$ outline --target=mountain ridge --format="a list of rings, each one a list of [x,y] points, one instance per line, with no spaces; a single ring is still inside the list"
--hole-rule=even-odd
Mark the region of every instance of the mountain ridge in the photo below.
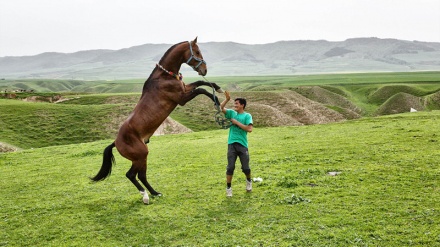
[[[436,42],[410,41],[394,39],[364,38],[354,38],[343,41],[307,40],[279,41],[272,43],[251,45],[232,42],[207,42],[198,44],[208,64],[208,74],[212,76],[274,75],[318,74],[323,73],[382,72],[399,72],[433,70],[440,70],[440,43]],[[144,44],[118,50],[100,49],[81,51],[70,53],[47,52],[32,56],[6,57],[0,57],[0,78],[16,79],[35,78],[84,79],[113,79],[146,78],[171,44]],[[196,75],[189,66],[183,65],[180,72]]]

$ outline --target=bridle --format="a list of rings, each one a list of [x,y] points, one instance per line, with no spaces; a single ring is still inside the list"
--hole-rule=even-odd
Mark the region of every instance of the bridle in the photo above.
[[[192,46],[190,41],[188,41],[191,55],[187,61],[186,64],[187,64],[195,70],[193,71],[199,72],[197,71],[198,67],[202,64],[205,64],[206,66],[206,61],[195,56],[193,51]],[[178,80],[182,81],[182,74],[178,72],[177,74],[164,68],[163,66],[158,63],[157,62],[157,67],[158,67],[164,71],[168,74],[174,77]],[[193,59],[198,62],[200,62],[195,66],[193,66],[189,64]]]
[[[222,112],[220,108],[220,105],[216,102],[215,89],[211,82],[210,82],[203,76],[202,76],[205,80],[206,82],[210,83],[213,90],[213,100],[214,100],[217,111],[214,116],[215,120],[221,127],[221,128],[225,129],[229,128],[232,124],[229,119],[226,119],[226,118],[222,116]],[[189,58],[186,63],[196,71],[201,64],[207,64],[204,60],[199,58],[195,56],[193,51],[192,46],[190,41],[188,41],[191,55]],[[182,79],[182,74],[180,73],[176,74],[170,71],[169,71],[159,64],[156,64],[158,68],[159,68],[168,74],[174,77],[178,80],[181,81],[185,89],[185,85]],[[200,62],[195,66],[193,66],[189,64],[193,59],[198,62]]]
[[[186,63],[196,71],[197,71],[197,69],[202,63],[206,65],[206,62],[202,59],[199,58],[195,56],[194,55],[191,43],[192,42],[188,41],[191,55],[187,61]],[[193,66],[189,64],[193,59],[198,62],[200,62],[195,66]]]

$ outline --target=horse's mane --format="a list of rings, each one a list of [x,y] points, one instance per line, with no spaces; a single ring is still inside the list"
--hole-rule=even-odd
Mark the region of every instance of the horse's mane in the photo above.
[[[152,76],[157,69],[157,65],[153,70],[148,78],[145,82],[143,87],[142,94],[143,95],[146,90],[148,90],[149,85],[153,84],[149,82],[153,81],[151,80]],[[181,42],[172,46],[167,50],[159,61],[159,64],[162,64],[164,58],[166,58],[169,53],[175,49],[175,47],[186,42]]]
[[[167,57],[167,56],[171,51],[175,49],[175,47],[183,43],[184,43],[186,42],[181,42],[172,46],[166,51],[162,57],[159,62],[159,64],[161,64],[164,58]]]

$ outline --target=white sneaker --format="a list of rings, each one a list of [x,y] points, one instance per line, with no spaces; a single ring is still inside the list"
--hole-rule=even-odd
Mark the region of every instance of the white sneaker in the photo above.
[[[246,179],[246,190],[247,192],[251,192],[252,190],[252,181],[247,181]]]
[[[227,188],[226,191],[226,196],[228,197],[232,197],[232,188]]]

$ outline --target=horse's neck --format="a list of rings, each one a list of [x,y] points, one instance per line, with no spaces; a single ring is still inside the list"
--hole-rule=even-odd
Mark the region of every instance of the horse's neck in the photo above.
[[[183,60],[183,56],[184,50],[181,44],[174,46],[168,50],[160,60],[160,65],[165,68],[165,69],[174,73],[179,73],[181,66],[185,61]]]
[[[181,47],[172,47],[172,50],[168,50],[165,54],[160,60],[159,63],[162,67],[171,72],[175,73],[179,73],[182,64],[185,62],[183,58],[183,52]],[[148,88],[148,84],[151,84],[153,80],[158,80],[158,79],[162,73],[165,73],[161,70],[157,66],[152,72],[149,77],[144,84],[141,98],[142,97],[147,89]]]
[[[183,63],[182,58],[180,57],[172,57],[168,59],[161,59],[160,65],[167,70],[174,73],[179,73],[181,66]]]

